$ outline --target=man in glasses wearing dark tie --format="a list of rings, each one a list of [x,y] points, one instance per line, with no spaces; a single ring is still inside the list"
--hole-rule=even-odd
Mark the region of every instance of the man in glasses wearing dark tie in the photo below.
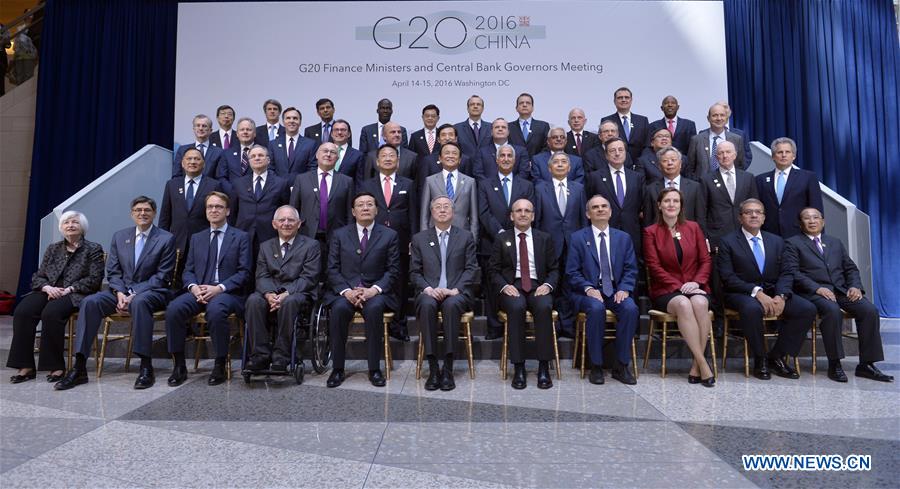
[[[290,182],[274,173],[270,168],[270,160],[268,151],[264,146],[253,145],[248,153],[250,168],[246,175],[233,182],[232,204],[233,208],[228,222],[247,232],[250,236],[254,257],[258,251],[261,243],[275,237],[277,233],[271,224],[271,217],[277,208],[289,202],[290,194]]]

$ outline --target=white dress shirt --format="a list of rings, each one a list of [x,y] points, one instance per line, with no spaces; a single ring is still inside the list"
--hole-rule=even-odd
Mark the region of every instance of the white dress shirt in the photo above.
[[[611,165],[608,164],[608,166],[612,180],[612,185],[615,190],[617,187],[616,172],[621,171],[622,190],[624,195],[628,196],[627,189],[627,180],[625,172],[625,166],[623,165],[621,169],[618,170]]]
[[[601,243],[599,234],[602,232],[605,233],[605,241],[607,257],[610,260],[609,265],[610,272],[612,275],[612,265],[611,261],[612,257],[611,248],[611,242],[610,229],[608,225],[605,229],[600,229],[593,225],[591,226],[596,246],[598,261],[602,255],[600,251],[600,243]],[[602,278],[602,271],[601,276],[597,278],[599,283]],[[612,283],[615,277],[610,277]]]
[[[759,246],[763,253],[763,257],[765,258],[765,247],[763,238],[760,232],[755,236],[742,227],[741,230],[752,253],[754,246],[752,238],[757,237],[759,238],[758,241]],[[751,292],[750,296],[755,298],[756,295],[759,290],[762,290],[762,287],[756,285]]]

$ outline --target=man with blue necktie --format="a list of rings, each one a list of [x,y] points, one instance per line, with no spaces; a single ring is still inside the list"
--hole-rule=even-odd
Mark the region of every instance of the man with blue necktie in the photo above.
[[[282,112],[282,104],[277,100],[273,99],[269,99],[264,102],[263,106],[266,123],[256,127],[256,144],[267,147],[271,141],[275,140],[279,135],[283,135],[285,131],[285,127],[278,122]]]
[[[776,169],[756,176],[756,182],[759,198],[763,203],[767,212],[767,217],[763,226],[763,230],[780,236],[785,239],[801,233],[798,217],[801,210],[807,207],[812,207],[824,213],[823,200],[819,182],[815,173],[793,166],[796,155],[796,144],[792,139],[785,137],[774,139],[771,145],[771,153]]]
[[[207,115],[199,114],[193,118],[192,125],[195,141],[189,144],[181,145],[173,154],[172,177],[183,176],[182,159],[187,149],[194,148],[200,151],[203,156],[204,162],[203,175],[207,175],[214,178],[217,177],[220,171],[220,166],[226,165],[224,151],[219,147],[213,145],[209,139],[211,133],[212,125],[211,119]]]
[[[534,108],[534,103],[532,95],[528,93],[521,93],[516,100],[516,109],[518,117],[510,123],[509,134],[509,143],[518,146],[525,147],[530,158],[543,150],[547,142],[547,136],[551,126],[547,122],[535,119],[532,116]]]
[[[620,87],[614,93],[614,103],[616,107],[616,113],[608,115],[601,120],[605,121],[607,120],[615,122],[618,126],[620,137],[627,142],[628,152],[632,160],[637,161],[641,155],[648,142],[649,122],[648,117],[631,112],[633,100],[631,90],[626,87]]]

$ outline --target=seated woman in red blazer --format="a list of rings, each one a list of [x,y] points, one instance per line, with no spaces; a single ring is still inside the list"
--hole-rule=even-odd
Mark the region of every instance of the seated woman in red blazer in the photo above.
[[[700,383],[711,388],[715,382],[713,374],[705,359],[704,352],[711,325],[709,314],[708,286],[711,270],[711,261],[705,237],[699,225],[695,222],[685,220],[682,205],[682,193],[676,189],[668,188],[660,192],[656,202],[659,210],[657,223],[643,229],[643,246],[646,265],[650,278],[650,294],[653,308],[676,316],[678,327],[693,356],[693,360],[688,379],[690,383]]]

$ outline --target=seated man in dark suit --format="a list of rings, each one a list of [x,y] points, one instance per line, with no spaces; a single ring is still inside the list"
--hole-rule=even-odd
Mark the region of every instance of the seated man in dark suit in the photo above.
[[[254,255],[259,249],[260,243],[275,237],[277,233],[271,224],[271,217],[279,206],[288,203],[290,196],[290,182],[280,177],[269,169],[269,157],[267,148],[255,144],[248,154],[251,171],[234,182],[232,198],[233,211],[229,218],[229,223],[246,232],[250,235]]]
[[[591,222],[591,226],[583,228],[572,235],[569,242],[567,261],[565,268],[577,310],[586,314],[586,341],[591,364],[589,380],[592,384],[601,384],[605,382],[603,370],[603,339],[605,334],[606,310],[611,309],[617,317],[615,346],[616,354],[612,376],[624,384],[635,385],[636,381],[629,366],[631,341],[637,330],[639,319],[639,310],[632,297],[637,279],[638,267],[632,242],[627,234],[610,226],[611,206],[607,199],[596,194],[586,204],[586,216]]]
[[[332,141],[331,134],[333,128],[335,109],[334,104],[329,98],[320,98],[315,104],[317,113],[321,119],[320,122],[309,126],[304,129],[304,136],[314,142],[317,147],[323,143]]]
[[[650,133],[650,146],[644,149],[643,153],[637,161],[635,168],[639,168],[644,174],[645,178],[645,184],[649,184],[655,181],[662,181],[663,178],[657,154],[661,150],[668,147],[673,146],[672,142],[671,133],[665,128],[655,128]],[[686,165],[687,160],[683,153],[680,152],[682,160],[679,170]]]
[[[643,225],[648,226],[657,222],[658,207],[657,198],[663,188],[675,188],[682,193],[683,201],[681,205],[685,219],[697,222],[704,229],[706,208],[705,194],[700,183],[686,178],[681,178],[681,171],[683,158],[678,149],[671,145],[660,150],[658,157],[662,179],[648,183],[644,188]],[[663,129],[662,131],[668,134],[667,130]]]
[[[166,308],[166,330],[168,350],[174,359],[174,369],[168,380],[168,386],[178,386],[188,378],[184,352],[186,332],[193,317],[205,310],[208,330],[216,357],[214,367],[207,381],[209,385],[218,385],[226,381],[226,360],[229,347],[229,314],[243,316],[246,287],[250,281],[251,251],[249,236],[243,231],[227,225],[226,219],[229,213],[229,197],[224,193],[213,191],[206,196],[204,205],[209,227],[191,236],[192,245],[187,255],[183,275],[184,292],[172,301]]]
[[[383,126],[392,120],[393,106],[391,100],[385,98],[380,100],[377,105],[378,122],[367,125],[363,127],[360,133],[359,151],[365,155],[378,148],[386,142],[383,137]],[[401,126],[402,138],[400,144],[407,147],[408,143],[407,132],[405,128]]]
[[[884,382],[892,382],[894,377],[883,373],[873,364],[884,359],[880,330],[880,319],[878,309],[865,297],[858,269],[840,240],[823,232],[825,221],[820,211],[813,207],[807,207],[800,212],[802,232],[786,240],[785,265],[794,278],[794,291],[814,304],[820,317],[819,325],[829,364],[827,377],[838,382],[847,382],[847,377],[842,368],[840,361],[844,356],[842,337],[843,308],[855,317],[859,342],[859,362],[854,375]]]
[[[532,156],[531,175],[531,180],[536,184],[542,181],[550,182],[552,178],[549,168],[551,158],[556,154],[565,152],[566,134],[563,128],[559,127],[554,127],[548,132],[547,142],[548,150]],[[584,185],[585,173],[582,160],[580,156],[570,154],[568,158],[569,168],[569,174],[566,178]]]
[[[651,122],[649,130],[651,137],[659,128],[665,128],[669,130],[672,141],[671,145],[679,149],[683,155],[687,153],[689,148],[690,140],[697,133],[695,122],[689,119],[682,118],[677,116],[678,111],[680,107],[676,98],[671,95],[667,95],[662,101],[660,108],[662,110],[664,117],[656,121]]]
[[[417,189],[421,194],[427,178],[436,173],[440,173],[443,169],[440,159],[441,146],[451,143],[458,144],[457,131],[456,127],[450,124],[444,124],[437,128],[438,145],[435,153],[420,158],[418,164],[416,183]],[[459,171],[464,174],[469,176],[473,176],[473,161],[467,155],[462,155],[459,164]]]
[[[98,332],[104,317],[117,313],[130,315],[132,323],[133,351],[140,359],[140,372],[134,384],[134,389],[145,389],[151,387],[155,381],[151,357],[154,312],[164,309],[169,299],[172,276],[176,256],[174,236],[168,232],[152,225],[157,209],[154,199],[140,195],[131,202],[131,216],[136,226],[117,231],[113,236],[106,263],[106,274],[110,288],[89,296],[82,300],[76,328],[75,350],[75,364],[55,386],[55,390],[65,390],[88,382],[86,360],[97,338]]]
[[[203,114],[199,114],[193,118],[193,129],[195,140],[194,142],[180,146],[173,154],[172,177],[183,176],[182,160],[185,151],[190,148],[195,148],[201,151],[205,163],[203,171],[203,175],[207,175],[214,178],[219,174],[219,167],[225,164],[223,150],[219,147],[212,145],[209,139],[211,131],[212,123],[209,117]]]
[[[522,146],[510,144],[508,137],[509,135],[509,125],[505,119],[499,118],[494,120],[491,126],[491,132],[492,136],[491,143],[480,148],[477,154],[473,169],[474,177],[479,180],[497,173],[496,162],[497,150],[504,145],[509,145],[515,150],[516,162],[513,172],[518,176],[528,179],[531,177],[531,161],[526,149]]]
[[[330,388],[340,386],[344,380],[345,350],[350,322],[357,311],[364,317],[369,379],[373,386],[382,387],[387,383],[380,368],[383,340],[383,314],[388,310],[399,311],[396,297],[391,293],[396,280],[405,280],[399,276],[399,249],[397,233],[388,227],[375,223],[377,208],[374,195],[367,193],[360,193],[354,198],[352,212],[356,222],[336,230],[329,244],[326,302],[330,307],[329,330],[333,359],[333,369],[325,385]]]
[[[219,181],[226,193],[232,196],[234,195],[234,185],[237,180],[245,175],[250,171],[249,154],[249,150],[255,143],[255,123],[252,118],[245,117],[241,117],[237,124],[237,140],[232,142],[231,146],[227,150],[223,150],[223,163],[219,168],[218,173],[216,177]]]
[[[739,326],[748,342],[755,361],[754,375],[761,380],[771,379],[770,367],[781,377],[795,379],[800,375],[785,360],[785,355],[797,356],[816,315],[816,309],[810,302],[799,295],[792,293],[793,277],[785,262],[784,251],[784,241],[778,236],[761,230],[766,210],[758,199],[747,199],[740,206],[741,229],[720,239],[716,260],[716,268],[723,285],[725,306],[736,310],[740,315]],[[766,357],[763,317],[780,317],[782,321],[777,340]]]
[[[645,116],[633,113],[631,111],[633,101],[631,89],[624,87],[620,87],[614,93],[614,101],[616,108],[616,112],[605,117],[601,120],[611,120],[617,123],[619,131],[619,137],[627,142],[628,153],[635,162],[640,156],[648,142],[649,121]]]
[[[338,119],[333,121],[331,133],[331,141],[338,147],[338,157],[335,164],[335,171],[351,178],[355,179],[360,169],[364,164],[365,155],[351,146],[352,133],[350,123],[342,119]]]
[[[793,166],[796,155],[796,143],[789,138],[783,137],[774,140],[771,146],[772,155],[776,169],[756,176],[757,192],[767,212],[767,217],[762,229],[786,239],[800,233],[800,225],[796,217],[804,207],[813,207],[824,213],[823,199],[816,173]]]
[[[300,135],[300,128],[302,116],[299,110],[294,107],[288,107],[282,114],[285,131],[267,144],[272,161],[272,169],[281,177],[293,182],[296,175],[314,169],[316,164],[315,160],[317,145],[315,141]]]
[[[278,236],[262,243],[257,259],[255,292],[248,297],[246,303],[246,326],[248,338],[249,360],[245,366],[245,370],[258,371],[269,369],[274,372],[286,372],[295,345],[291,341],[294,324],[297,316],[316,301],[319,276],[320,256],[320,247],[315,241],[298,233],[300,218],[296,209],[290,206],[281,206],[275,211],[271,226],[277,230]],[[270,340],[271,336],[267,328],[269,316],[275,316],[277,326],[274,344]],[[300,370],[299,378],[302,383],[303,360],[299,357],[296,368]],[[302,349],[297,349],[300,356]]]
[[[538,120],[533,118],[534,103],[532,95],[528,93],[521,93],[516,100],[516,109],[518,117],[511,122],[509,130],[509,138],[510,144],[525,147],[530,158],[536,154],[544,150],[547,140],[547,135],[551,126],[546,122]]]
[[[489,272],[494,284],[493,290],[500,294],[499,305],[508,317],[509,357],[515,368],[511,384],[514,389],[524,389],[527,385],[525,365],[525,329],[526,309],[531,311],[534,323],[537,353],[539,364],[537,376],[538,388],[545,390],[553,386],[549,371],[549,361],[554,357],[552,311],[553,300],[552,292],[558,284],[559,268],[557,257],[550,235],[532,227],[534,216],[534,205],[528,199],[519,199],[513,203],[510,214],[514,226],[509,237],[495,240],[489,266]]]
[[[575,155],[583,158],[590,149],[600,144],[600,141],[597,134],[584,129],[587,122],[587,118],[583,109],[577,107],[570,110],[568,117],[568,123],[571,130],[567,132],[566,152],[571,155]]]
[[[625,231],[632,238],[632,243],[639,258],[641,254],[642,227],[640,220],[640,214],[642,210],[644,185],[643,175],[633,171],[625,166],[627,151],[623,140],[616,138],[606,142],[606,161],[604,165],[592,173],[586,186],[588,188],[587,195],[601,195],[611,204],[612,214],[609,222],[612,227]]]
[[[221,105],[217,108],[216,115],[220,129],[211,134],[209,140],[212,145],[220,148],[226,150],[230,148],[237,143],[237,136],[236,132],[232,127],[235,120],[235,111],[230,105]]]
[[[203,203],[210,192],[221,190],[219,182],[211,177],[203,176],[204,161],[201,151],[195,148],[189,148],[184,154],[182,160],[182,166],[184,170],[184,176],[175,177],[167,182],[164,191],[159,220],[159,227],[175,235],[176,249],[184,253],[187,249],[190,236],[209,226]]]
[[[436,154],[439,149],[437,142],[437,127],[440,117],[440,111],[438,107],[432,103],[423,107],[422,112],[423,128],[413,133],[410,138],[408,149],[416,153],[420,158],[432,154]]]
[[[431,204],[431,214],[434,227],[419,232],[412,238],[411,251],[410,281],[416,289],[416,316],[420,323],[421,339],[430,371],[425,386],[425,390],[454,390],[453,367],[455,344],[459,335],[460,317],[473,306],[472,290],[478,270],[475,254],[475,243],[472,234],[451,225],[453,217],[453,203],[447,196],[435,197]],[[439,310],[442,314],[445,351],[443,369],[438,368],[438,317]]]
[[[283,125],[278,122],[282,111],[282,104],[277,100],[273,99],[269,99],[264,102],[263,107],[266,123],[256,127],[256,136],[255,143],[264,147],[268,147],[269,142],[275,140],[279,135],[284,134],[285,129]]]

